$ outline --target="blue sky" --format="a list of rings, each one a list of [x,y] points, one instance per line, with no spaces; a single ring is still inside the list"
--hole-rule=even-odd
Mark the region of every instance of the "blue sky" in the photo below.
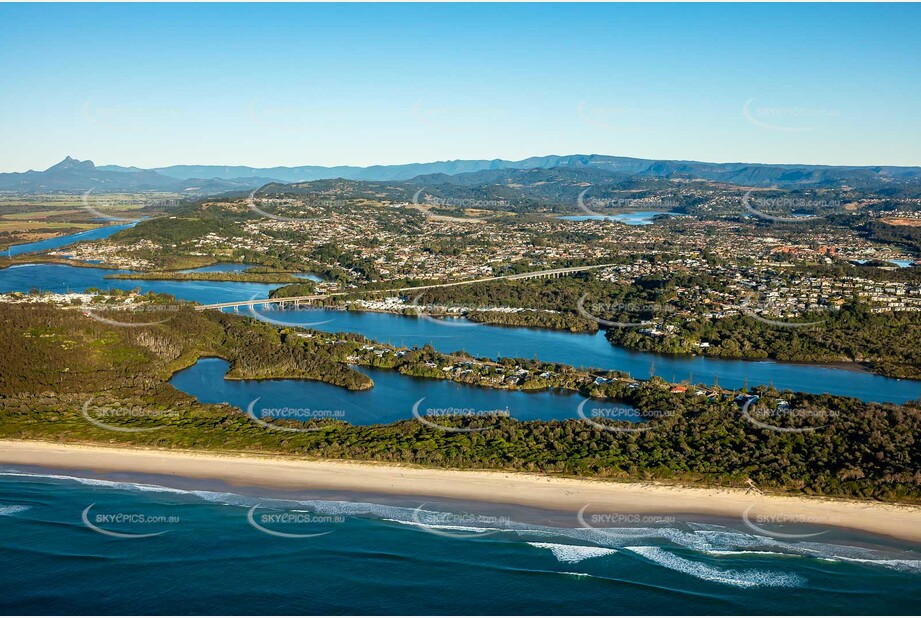
[[[97,162],[149,167],[173,164],[298,165],[385,164],[465,158],[518,158],[548,154],[598,153],[654,158],[793,163],[921,165],[921,7],[914,5],[353,5],[34,5],[0,5],[0,171],[43,169],[68,155]]]

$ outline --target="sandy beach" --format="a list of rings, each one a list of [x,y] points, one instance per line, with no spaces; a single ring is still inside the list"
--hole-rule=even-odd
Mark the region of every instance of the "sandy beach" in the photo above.
[[[645,515],[692,514],[736,518],[777,531],[780,523],[801,523],[818,526],[852,529],[921,543],[921,507],[858,501],[764,495],[752,490],[690,488],[644,483],[623,483],[562,478],[535,474],[427,469],[376,464],[188,452],[184,451],[116,448],[22,441],[0,441],[0,463],[64,469],[168,475],[185,478],[218,480],[237,486],[274,488],[288,490],[336,490],[410,496],[426,496],[525,506],[575,513],[590,504],[589,513],[611,513]]]

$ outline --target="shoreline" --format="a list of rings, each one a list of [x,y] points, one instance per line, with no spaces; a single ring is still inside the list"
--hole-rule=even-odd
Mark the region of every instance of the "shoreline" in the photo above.
[[[574,514],[590,504],[592,513],[607,512],[644,515],[695,515],[733,518],[744,524],[747,517],[769,529],[773,526],[765,520],[853,530],[921,544],[921,506],[915,506],[851,500],[761,494],[750,490],[684,487],[649,483],[626,483],[511,472],[438,469],[349,461],[314,460],[228,453],[221,454],[186,451],[125,448],[0,439],[0,463],[61,469],[150,474],[193,479],[218,480],[237,487],[257,487],[287,490],[329,490],[406,496],[426,496],[537,508]]]

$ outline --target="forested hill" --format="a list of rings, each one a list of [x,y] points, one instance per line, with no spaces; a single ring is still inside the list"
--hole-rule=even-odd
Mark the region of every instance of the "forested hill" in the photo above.
[[[835,186],[845,183],[854,186],[921,181],[921,167],[875,166],[827,166],[800,164],[716,163],[692,161],[646,159],[595,154],[538,156],[514,161],[500,159],[482,160],[457,160],[396,165],[378,165],[366,167],[342,166],[334,167],[312,166],[260,168],[240,166],[170,166],[152,170],[173,178],[217,178],[225,180],[249,176],[267,177],[283,182],[296,182],[335,178],[355,180],[390,181],[408,180],[421,176],[436,174],[454,175],[490,171],[565,168],[602,170],[614,175],[671,178],[680,177],[743,185],[770,186]]]
[[[17,173],[0,173],[0,190],[22,192],[63,191],[146,191],[161,190],[218,193],[241,188],[252,189],[271,182],[290,183],[329,179],[373,181],[429,181],[433,175],[453,176],[474,174],[458,183],[471,184],[497,182],[504,172],[550,170],[562,170],[584,174],[587,182],[633,178],[681,180],[699,180],[741,186],[774,186],[784,188],[820,187],[848,187],[883,190],[893,187],[921,187],[921,167],[875,166],[828,166],[797,164],[729,163],[646,159],[590,154],[591,155],[541,156],[515,161],[501,160],[461,160],[362,167],[344,166],[333,167],[315,166],[259,168],[243,166],[185,165],[146,169],[116,165],[95,166],[92,162],[67,158],[46,170]]]

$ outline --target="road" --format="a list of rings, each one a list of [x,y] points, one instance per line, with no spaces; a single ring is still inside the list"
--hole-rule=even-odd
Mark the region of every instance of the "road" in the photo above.
[[[554,278],[574,273],[615,266],[615,264],[596,265],[561,268],[470,280],[421,286],[397,288],[385,290],[368,290],[365,292],[377,294],[401,293],[456,286],[504,280],[516,280],[546,278]],[[196,306],[197,310],[215,309],[220,310],[228,308],[252,307],[259,305],[308,302],[357,293],[362,291],[355,290],[346,292],[336,292],[323,295],[313,295],[266,299],[252,299]]]

